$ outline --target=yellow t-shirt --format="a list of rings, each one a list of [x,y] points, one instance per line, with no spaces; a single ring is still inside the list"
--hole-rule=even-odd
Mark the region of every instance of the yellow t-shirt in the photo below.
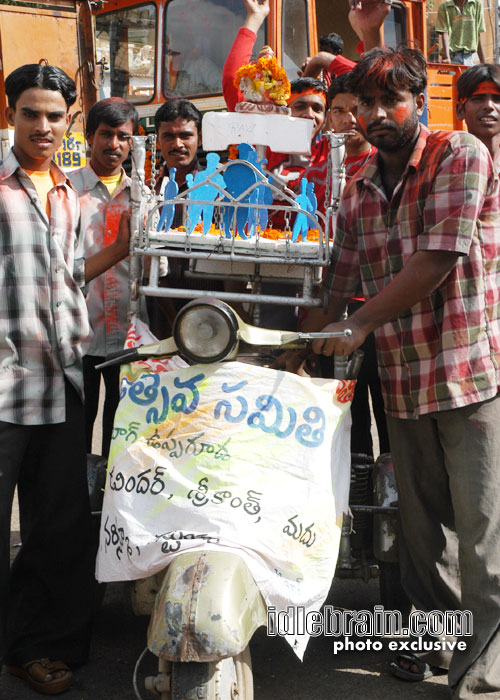
[[[122,174],[121,172],[116,175],[109,176],[105,177],[106,176],[100,176],[99,178],[107,188],[111,198],[118,187],[121,180]]]
[[[51,173],[50,169],[46,171],[33,171],[25,169],[26,172],[30,178],[34,185],[42,204],[45,208],[47,214],[50,218],[50,204],[48,198],[48,192],[55,186],[55,182]]]

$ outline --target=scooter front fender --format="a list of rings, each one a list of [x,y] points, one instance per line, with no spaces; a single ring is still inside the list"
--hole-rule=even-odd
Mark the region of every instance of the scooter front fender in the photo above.
[[[182,662],[210,662],[239,654],[245,649],[256,629],[267,623],[267,612],[263,598],[248,568],[242,558],[232,552],[206,550],[179,554],[167,568],[161,588],[157,595],[148,631],[148,646],[153,653],[166,660]]]

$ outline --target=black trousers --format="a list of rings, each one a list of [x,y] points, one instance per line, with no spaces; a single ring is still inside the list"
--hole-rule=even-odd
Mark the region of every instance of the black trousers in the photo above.
[[[91,521],[86,474],[85,437],[83,405],[75,389],[66,381],[66,422],[57,424],[25,426],[0,421],[0,659],[15,665],[44,657],[60,659],[73,666],[84,663],[88,655],[95,580],[94,575],[95,549],[91,532]],[[10,553],[10,524],[13,496],[17,484],[22,545],[9,573]]]
[[[119,399],[119,384],[120,366],[117,365],[98,370],[94,366],[103,362],[106,358],[102,356],[85,355],[83,359],[85,405],[85,417],[86,447],[87,453],[92,453],[92,441],[93,429],[98,410],[101,373],[105,384],[105,399],[103,409],[101,454],[107,457],[109,452],[115,414]]]

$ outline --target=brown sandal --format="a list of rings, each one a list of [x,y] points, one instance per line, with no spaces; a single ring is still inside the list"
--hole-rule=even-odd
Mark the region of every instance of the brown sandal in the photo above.
[[[36,691],[42,694],[57,694],[65,691],[70,687],[72,680],[72,673],[68,666],[62,661],[52,661],[46,658],[31,661],[21,666],[7,666],[8,673],[24,680]],[[48,675],[59,671],[63,672],[61,676],[46,681]]]

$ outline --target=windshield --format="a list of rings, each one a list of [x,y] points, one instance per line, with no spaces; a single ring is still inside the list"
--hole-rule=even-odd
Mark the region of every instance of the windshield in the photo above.
[[[389,14],[384,23],[384,42],[386,46],[395,49],[403,43],[407,44],[406,19],[406,8],[400,3],[394,3]]]
[[[154,93],[155,60],[156,46],[155,36],[156,18],[156,7],[152,4],[146,4],[120,11],[96,15],[96,49],[98,61],[104,60],[107,67],[104,74],[104,83],[101,89],[100,97],[121,97],[135,103],[146,103],[152,100]]]
[[[282,19],[283,53],[282,60],[282,64],[286,71],[290,82],[297,78],[297,73],[301,68],[303,62],[309,54],[308,28],[307,7],[306,0],[283,0]]]
[[[171,0],[165,8],[165,24],[163,62],[163,91],[165,96],[187,96],[222,93],[221,81],[223,65],[239,28],[243,24],[246,14],[243,2],[239,0]],[[261,28],[255,44],[255,54],[265,43],[265,30]]]

